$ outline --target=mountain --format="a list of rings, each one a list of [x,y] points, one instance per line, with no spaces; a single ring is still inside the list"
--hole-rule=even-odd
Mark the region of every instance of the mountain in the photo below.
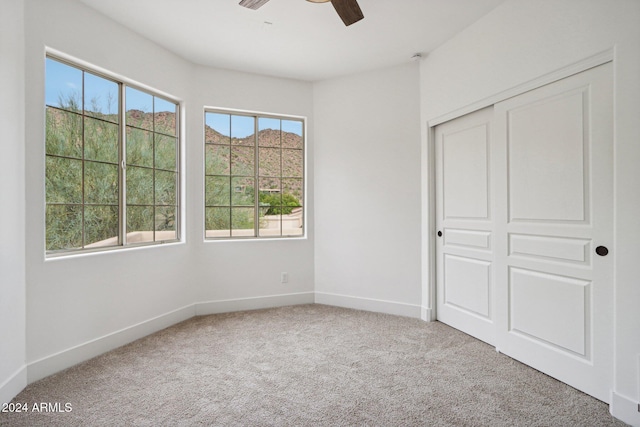
[[[274,129],[264,129],[258,132],[259,152],[259,175],[265,177],[273,177],[304,178],[303,138],[299,135]],[[231,150],[216,150],[213,159],[207,155],[207,162],[213,161],[219,164],[226,165],[232,164],[232,174],[251,176],[255,159],[253,134],[242,138],[231,138],[222,134],[205,124],[205,143],[231,147]],[[138,110],[128,110],[126,114],[126,125],[151,130],[171,135],[176,135],[176,114],[171,112],[148,113]],[[70,130],[65,131],[66,138],[73,137],[77,148],[82,146],[80,135],[82,127],[78,111],[60,109],[56,107],[47,107],[47,118],[56,128],[75,128],[74,132]],[[103,128],[116,130],[117,115],[87,111],[85,115],[99,119],[90,121]],[[64,139],[62,135],[57,145],[64,148],[54,149],[48,141],[47,153],[67,155]],[[263,178],[259,184],[260,188],[275,189],[280,187],[280,180]],[[296,186],[293,192],[298,198],[302,196],[302,185],[292,181],[287,184]],[[109,155],[109,161],[117,162],[117,153]],[[228,174],[228,166],[225,172],[207,172]],[[82,157],[79,152],[71,157]],[[85,122],[86,127],[90,122]],[[286,188],[282,191],[287,192]]]
[[[280,176],[281,158],[282,152],[282,176],[303,178],[304,159],[302,151],[303,145],[303,138],[299,135],[274,129],[265,129],[258,132],[260,167],[260,176]],[[250,135],[243,138],[232,138],[222,134],[205,124],[205,140],[207,144],[223,145],[232,147],[231,153],[232,161],[239,165],[252,165],[254,161],[252,147],[254,146],[255,134]],[[228,165],[229,159],[228,151],[220,150],[215,152],[219,161]]]

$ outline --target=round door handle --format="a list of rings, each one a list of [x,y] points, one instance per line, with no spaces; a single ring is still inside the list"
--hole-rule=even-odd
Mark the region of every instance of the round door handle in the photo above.
[[[608,248],[604,246],[598,246],[595,250],[596,254],[597,254],[600,256],[606,256],[609,252]]]
[[[442,231],[438,231],[437,233],[438,237],[441,237],[442,235]]]

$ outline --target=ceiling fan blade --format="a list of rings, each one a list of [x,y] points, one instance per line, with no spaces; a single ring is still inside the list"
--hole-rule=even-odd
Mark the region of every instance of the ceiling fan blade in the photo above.
[[[240,5],[250,9],[256,10],[262,6],[270,0],[241,0],[239,4]]]
[[[364,16],[356,0],[330,0],[336,11],[346,26],[348,26],[364,18]]]

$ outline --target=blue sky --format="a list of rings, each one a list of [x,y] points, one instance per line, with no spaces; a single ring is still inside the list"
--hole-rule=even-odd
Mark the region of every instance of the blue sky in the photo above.
[[[47,105],[60,107],[60,99],[74,98],[79,102],[81,98],[83,83],[83,71],[47,57],[46,67],[45,101]],[[117,108],[118,84],[110,80],[86,72],[84,73],[85,109],[93,111],[97,110],[106,114],[117,114]],[[254,133],[254,118],[248,116],[211,113],[206,113],[206,124],[224,135],[242,138]],[[131,87],[126,86],[126,110],[134,109],[152,113],[155,104],[155,111],[175,111],[174,104]],[[281,129],[286,132],[302,135],[303,121],[293,120],[284,120],[269,118],[259,118],[259,130],[268,129]]]
[[[217,113],[207,112],[205,116],[205,121],[207,125],[223,135],[241,138],[254,134],[254,118],[249,116],[234,115]],[[259,130],[268,129],[281,129],[282,131],[294,133],[301,136],[303,124],[302,121],[292,120],[283,120],[272,118],[259,118],[258,122]]]
[[[81,98],[83,83],[83,75],[82,71],[47,57],[46,67],[45,101],[47,105],[60,107],[60,99],[74,98],[79,102]],[[97,110],[106,114],[117,114],[118,110],[118,84],[110,80],[86,72],[84,73],[85,109],[93,111]],[[126,86],[126,110],[134,109],[152,113],[154,97],[142,91]],[[155,97],[155,112],[168,111],[175,112],[175,105],[161,98]],[[94,109],[92,103],[96,104]]]

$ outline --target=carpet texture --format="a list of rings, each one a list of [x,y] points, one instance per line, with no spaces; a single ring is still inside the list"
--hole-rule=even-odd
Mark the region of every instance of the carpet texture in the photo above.
[[[13,403],[27,403],[29,413],[0,413],[0,426],[453,426],[625,426],[609,415],[607,405],[495,351],[492,347],[441,323],[319,305],[304,305],[255,311],[195,317],[30,385],[14,399]],[[32,406],[50,402],[56,412],[32,412]],[[72,411],[64,412],[67,402]]]

